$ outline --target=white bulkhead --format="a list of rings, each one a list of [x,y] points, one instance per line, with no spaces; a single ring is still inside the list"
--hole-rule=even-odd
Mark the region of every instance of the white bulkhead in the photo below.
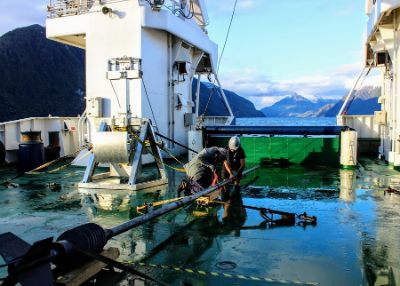
[[[198,0],[188,1],[154,1],[128,0],[122,1],[104,0],[100,1],[82,0],[52,0],[49,6],[49,17],[46,23],[47,37],[53,40],[84,49],[86,50],[86,98],[88,119],[90,123],[89,142],[93,139],[94,134],[99,128],[100,121],[105,119],[111,125],[137,117],[150,119],[155,131],[186,145],[188,141],[188,131],[194,129],[195,118],[192,96],[192,79],[196,74],[211,73],[216,70],[217,56],[217,45],[210,40],[205,29],[208,19],[203,1]],[[185,150],[169,142],[167,146],[177,154]]]
[[[380,124],[380,139],[381,137],[380,150],[381,156],[396,167],[400,167],[400,62],[400,0],[366,0],[366,13],[369,18],[366,27],[366,42],[365,40],[366,54],[365,63],[366,67],[376,68],[381,71],[381,89],[382,93],[378,101],[381,105],[381,111],[375,112],[375,123]]]

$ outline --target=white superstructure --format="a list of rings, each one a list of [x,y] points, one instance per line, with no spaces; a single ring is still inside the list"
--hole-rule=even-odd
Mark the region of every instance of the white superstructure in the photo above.
[[[169,138],[166,153],[177,155],[188,151],[173,142],[189,145],[188,138],[189,131],[197,133],[202,122],[218,122],[218,124],[229,124],[233,119],[233,115],[220,84],[216,73],[218,54],[217,45],[208,38],[206,27],[209,21],[203,0],[75,0],[51,0],[48,6],[49,15],[45,25],[47,38],[85,50],[86,62],[86,109],[83,121],[89,122],[87,132],[79,137],[81,144],[89,146],[90,153],[82,186],[93,188],[105,186],[94,182],[94,171],[98,164],[109,163],[110,171],[106,176],[119,177],[121,184],[128,179],[126,188],[137,189],[140,179],[140,166],[154,158],[159,168],[160,181],[144,185],[147,187],[166,183],[166,177],[158,143],[155,136],[157,132],[164,138]],[[220,86],[226,117],[209,119],[199,114],[199,85],[197,85],[195,98],[192,97],[192,80],[197,74],[199,83],[201,74],[205,74]],[[121,188],[118,183],[108,188]]]
[[[381,105],[381,111],[376,112],[374,118],[376,124],[380,125],[380,154],[391,164],[395,166],[400,166],[400,64],[400,0],[366,0],[366,13],[369,18],[366,26],[365,35],[365,43],[366,53],[365,64],[366,68],[378,68],[381,72],[381,79],[382,93],[378,101]]]
[[[187,144],[188,131],[194,128],[196,122],[195,107],[196,100],[192,100],[192,80],[195,75],[214,73],[217,63],[217,45],[209,39],[205,27],[209,21],[203,0],[180,1],[108,0],[97,1],[89,0],[52,0],[49,4],[49,17],[46,23],[46,32],[49,39],[85,49],[86,53],[86,97],[88,118],[92,127],[92,135],[99,127],[99,122],[105,118],[110,125],[119,125],[133,117],[150,119],[155,130],[174,140]],[[169,147],[176,153],[184,151],[177,146],[169,143]],[[233,118],[224,118],[225,122]],[[227,109],[232,114],[228,105]]]

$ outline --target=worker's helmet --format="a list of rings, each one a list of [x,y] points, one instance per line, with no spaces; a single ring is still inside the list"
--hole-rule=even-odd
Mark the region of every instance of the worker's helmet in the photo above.
[[[240,146],[240,140],[238,136],[234,136],[232,137],[231,137],[228,144],[229,150],[234,151],[236,151]]]

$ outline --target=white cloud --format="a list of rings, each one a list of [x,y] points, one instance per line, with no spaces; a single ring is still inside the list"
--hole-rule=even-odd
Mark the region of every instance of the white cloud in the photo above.
[[[327,74],[322,74],[308,75],[292,79],[278,80],[274,80],[254,69],[250,68],[243,70],[231,70],[230,72],[219,75],[224,88],[231,90],[249,99],[259,108],[272,104],[288,94],[298,93],[310,99],[327,98],[331,98],[338,99],[344,96],[353,86],[357,76],[362,68],[362,63],[355,63],[341,66]],[[362,86],[370,85],[379,86],[380,77],[377,71],[373,71],[366,79],[359,84]]]
[[[238,4],[238,8],[249,9],[254,7],[255,6],[255,2],[257,1],[253,0],[237,0],[239,1]]]
[[[282,95],[284,96],[270,96],[258,97],[260,96],[255,97],[251,97],[247,98],[250,99],[256,106],[263,107],[270,106],[277,102],[278,101],[284,98],[287,95]]]

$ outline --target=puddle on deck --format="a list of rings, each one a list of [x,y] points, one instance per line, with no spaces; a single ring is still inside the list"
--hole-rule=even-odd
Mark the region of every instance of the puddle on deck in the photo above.
[[[400,174],[373,160],[364,160],[357,171],[338,170],[324,167],[309,169],[294,165],[287,169],[271,168],[261,168],[244,180],[243,184],[257,176],[261,177],[242,193],[243,204],[297,213],[306,213],[319,217],[317,226],[307,225],[282,226],[265,223],[259,213],[253,210],[233,209],[226,213],[222,206],[208,210],[209,216],[194,216],[203,213],[191,206],[171,213],[112,239],[108,245],[120,247],[121,260],[139,261],[159,267],[142,266],[137,269],[172,285],[180,285],[182,281],[197,285],[294,285],[296,281],[326,285],[387,285],[389,278],[400,284],[400,196],[393,194],[384,194],[383,189],[389,185],[400,187]],[[111,227],[137,216],[136,206],[143,203],[176,197],[175,190],[183,175],[169,170],[169,187],[155,191],[141,191],[137,192],[100,190],[78,192],[76,184],[82,178],[84,170],[79,168],[70,168],[55,174],[25,176],[14,180],[20,187],[10,188],[0,187],[0,233],[11,231],[30,242],[52,236],[56,237],[67,229],[88,222],[95,222],[105,227]],[[162,269],[160,265],[174,266],[180,269],[191,269],[196,272]],[[13,175],[9,170],[0,170],[0,181]],[[48,186],[52,182],[61,183],[60,187]],[[152,173],[152,168],[145,168],[143,172]],[[0,269],[0,277],[5,275],[4,269]],[[115,285],[104,281],[101,285]],[[256,278],[267,278],[261,281]]]

